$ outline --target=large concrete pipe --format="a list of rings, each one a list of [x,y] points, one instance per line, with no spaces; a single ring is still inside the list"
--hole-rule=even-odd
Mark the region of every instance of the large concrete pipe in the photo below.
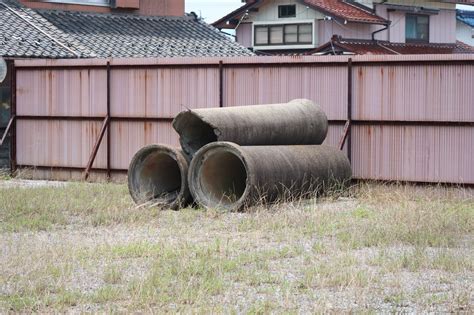
[[[185,154],[190,158],[203,146],[209,143],[219,141],[230,141],[242,145],[279,145],[302,144],[321,144],[326,138],[328,127],[328,120],[322,109],[311,101],[304,99],[297,99],[284,104],[256,105],[219,108],[195,109],[180,113],[173,121],[173,126],[180,136],[180,142]]]
[[[177,209],[190,203],[191,199],[187,180],[188,170],[188,162],[181,150],[176,148],[163,145],[149,145],[139,150],[132,159],[128,172],[128,188],[133,200],[138,204],[150,202],[159,206]]]
[[[205,146],[197,152],[190,165],[188,180],[191,192],[196,202],[200,205],[207,208],[218,208],[234,211],[261,201],[266,202],[288,197],[295,198],[307,197],[330,187],[347,184],[351,178],[352,172],[349,161],[343,153],[335,148],[327,146],[315,145],[269,146],[240,146],[234,143],[226,142],[215,142]]]

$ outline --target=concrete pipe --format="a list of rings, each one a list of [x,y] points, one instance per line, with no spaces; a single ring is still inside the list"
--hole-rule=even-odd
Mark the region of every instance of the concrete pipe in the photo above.
[[[328,120],[322,109],[311,101],[303,99],[297,99],[284,104],[257,105],[219,108],[213,108],[189,110],[181,113],[174,119],[173,126],[180,136],[181,147],[189,159],[203,146],[209,143],[219,141],[228,141],[243,145],[283,145],[306,144],[321,144],[326,138],[328,127]]]
[[[163,145],[150,145],[144,147],[137,152],[131,161],[128,172],[128,188],[133,200],[138,204],[143,204],[149,202],[158,206],[171,208],[176,210],[190,203],[191,199],[187,179],[188,167],[188,163],[184,155],[180,149],[175,148]]]
[[[312,196],[325,189],[348,184],[352,174],[350,163],[344,153],[332,147],[316,145],[272,146],[240,146],[234,143],[226,142],[215,142],[205,146],[197,152],[190,165],[188,181],[195,202],[206,208],[218,208],[233,211],[261,202],[268,202],[288,198],[303,198]]]

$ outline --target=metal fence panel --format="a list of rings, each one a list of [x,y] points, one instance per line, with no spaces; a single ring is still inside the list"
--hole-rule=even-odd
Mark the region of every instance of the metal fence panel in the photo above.
[[[179,146],[178,136],[172,127],[170,122],[112,122],[110,128],[111,126],[111,167],[114,169],[120,169],[127,170],[132,157],[140,148],[148,144],[159,143],[166,143],[166,144]]]
[[[48,69],[37,70],[33,69],[17,71],[17,115],[45,116],[105,116],[107,111],[106,107],[107,101],[107,84],[106,71],[102,69],[86,69]]]
[[[394,65],[360,66],[354,67],[354,105],[353,118],[364,120],[432,121],[474,121],[474,71],[474,64],[416,65]]]
[[[332,121],[325,144],[338,146],[344,129],[344,121],[348,119],[349,99],[352,105],[351,155],[355,176],[359,178],[429,182],[474,183],[474,166],[472,162],[474,143],[474,55],[419,55],[415,56],[352,56],[352,89],[349,90],[349,56],[318,57],[314,56],[284,57],[135,59],[87,60],[24,60],[14,61],[17,67],[16,98],[13,102],[19,116],[16,142],[18,164],[55,167],[85,167],[101,127],[102,121],[81,121],[80,117],[96,116],[105,117],[109,103],[112,121],[109,127],[111,143],[104,138],[93,167],[106,169],[109,156],[111,169],[125,170],[135,152],[143,145],[157,142],[178,145],[178,137],[171,126],[171,119],[179,112],[188,108],[228,106],[286,102],[295,98],[308,98],[320,104]],[[74,120],[57,117],[46,120],[44,116],[78,116]],[[110,65],[110,76],[107,75],[107,61]]]
[[[72,121],[23,120],[17,121],[17,163],[20,165],[37,166],[60,167],[74,167],[85,168],[87,164],[95,142],[98,137],[102,122]],[[107,168],[107,141],[105,138],[99,150],[93,167],[102,168]]]
[[[180,112],[188,108],[219,107],[219,73],[217,68],[194,67],[188,68],[113,69],[111,73],[111,116],[172,118]]]
[[[224,71],[224,106],[231,106],[261,104],[282,103],[298,98],[305,98],[313,100],[324,109],[329,119],[347,119],[347,66],[320,66],[306,65],[293,67],[276,64],[271,66],[263,67],[256,66],[248,67],[226,67]]]
[[[474,184],[473,152],[474,148],[474,127],[432,126],[353,126],[353,168],[355,177],[372,179],[429,182],[447,182],[465,184]]]

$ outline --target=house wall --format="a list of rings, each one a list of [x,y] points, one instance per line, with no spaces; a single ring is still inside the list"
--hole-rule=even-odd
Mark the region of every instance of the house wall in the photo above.
[[[387,16],[389,17],[392,22],[388,29],[387,40],[391,42],[398,43],[404,43],[406,42],[405,25],[406,21],[405,20],[405,13],[403,12],[391,11],[392,12],[387,12]]]
[[[247,48],[249,48],[253,46],[252,36],[253,30],[252,31],[253,26],[252,23],[241,23],[237,29],[236,30],[236,41],[243,46]]]
[[[280,24],[303,23],[313,23],[313,43],[309,45],[293,45],[271,46],[259,46],[258,49],[265,50],[295,49],[312,48],[316,48],[321,41],[319,40],[318,35],[319,33],[317,21],[323,19],[324,15],[304,5],[300,1],[294,0],[269,0],[259,8],[258,12],[250,12],[248,17],[243,21],[246,23],[252,23],[253,27],[242,29],[240,37],[243,38],[244,46],[249,47],[248,44],[249,38],[253,47],[254,30],[253,26],[260,24]],[[278,5],[287,5],[289,4],[296,4],[296,17],[288,18],[278,18]],[[248,31],[250,28],[251,33],[250,36],[241,34],[245,31]]]
[[[283,23],[294,22],[299,20],[316,19],[320,19],[324,17],[322,14],[308,7],[297,0],[267,0],[265,4],[264,4],[259,8],[258,12],[250,12],[248,18],[245,22],[258,22],[267,21],[271,22],[280,21]],[[292,18],[278,18],[278,5],[288,5],[290,4],[296,4],[296,17]]]
[[[96,12],[100,13],[123,12],[144,15],[169,16],[184,16],[184,0],[139,0],[139,9],[111,9],[110,7],[89,5],[83,5],[67,4],[44,2],[33,0],[20,0],[21,3],[29,7],[39,9],[60,10],[83,11]]]
[[[374,25],[359,23],[350,23],[343,25],[332,20],[324,20],[324,15],[313,9],[307,7],[296,0],[273,0],[267,2],[259,8],[259,12],[250,12],[249,17],[245,19],[245,23],[264,23],[269,22],[274,23],[283,22],[306,21],[311,20],[315,21],[314,33],[314,46],[319,46],[329,41],[333,35],[339,35],[345,38],[360,39],[371,39],[373,32],[384,28],[384,25]],[[440,10],[438,15],[430,15],[430,43],[455,43],[456,39],[456,31],[455,4],[421,0],[390,0],[387,2],[367,0],[359,0],[358,2],[367,6],[371,6],[375,2],[375,12],[380,16],[392,22],[387,31],[375,33],[375,39],[380,40],[384,40],[396,43],[405,43],[405,12],[397,11],[387,11],[387,4],[403,5],[408,6],[415,6]],[[253,28],[249,26],[242,27],[242,24],[237,31],[239,35],[238,42],[247,47],[251,47],[253,40]],[[281,19],[278,18],[278,5],[295,3],[297,7],[297,17]],[[279,49],[286,48],[284,45],[277,48]],[[266,47],[267,50],[273,47]]]
[[[318,21],[319,35],[319,41],[318,45],[321,45],[329,41],[333,35],[339,35],[344,38],[365,39],[371,39],[372,26],[368,24],[356,23],[348,23],[344,25],[340,23],[333,20],[324,20],[322,21]]]
[[[471,160],[474,153],[474,108],[471,103],[474,98],[474,57],[470,55],[432,55],[426,56],[352,56],[352,65],[350,69],[347,56],[323,56],[220,58],[200,58],[81,60],[32,60],[16,61],[17,73],[17,122],[16,141],[17,163],[37,169],[36,178],[80,178],[100,131],[103,119],[107,113],[107,86],[109,86],[111,124],[97,154],[94,174],[104,174],[109,160],[113,174],[124,174],[133,155],[141,146],[152,143],[165,143],[178,146],[178,137],[170,123],[178,112],[191,108],[229,106],[285,102],[297,98],[308,98],[321,105],[330,121],[327,145],[337,146],[348,118],[348,99],[352,105],[351,152],[354,178],[371,179],[474,184],[474,165]],[[352,76],[351,86],[348,75],[351,70]],[[110,61],[109,76],[106,63]],[[63,117],[77,115],[74,119]]]
[[[454,5],[441,3],[435,2],[415,1],[415,6],[422,6],[426,8],[440,9],[439,13],[435,15],[430,15],[430,20],[429,39],[430,43],[455,43],[456,39],[456,22]],[[375,5],[376,14],[391,21],[391,24],[388,30],[376,34],[376,39],[381,40],[387,40],[396,43],[405,43],[405,24],[406,22],[405,17],[406,13],[399,11],[388,11],[385,4]],[[413,1],[393,0],[389,4],[413,5]]]
[[[441,10],[438,15],[434,15],[430,16],[430,42],[435,43],[456,43],[456,12],[453,10]]]
[[[457,21],[456,26],[456,39],[460,41],[469,45],[474,46],[474,27],[472,27],[460,21]]]

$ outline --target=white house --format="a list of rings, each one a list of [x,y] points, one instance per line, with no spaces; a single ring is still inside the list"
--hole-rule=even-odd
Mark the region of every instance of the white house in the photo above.
[[[333,53],[423,53],[424,49],[430,53],[458,53],[474,51],[465,45],[456,42],[456,3],[474,4],[471,0],[361,0],[354,1],[347,0],[245,0],[243,6],[218,20],[213,25],[220,29],[234,29],[236,33],[236,41],[259,54],[305,54],[317,52],[327,52],[328,44]]]

